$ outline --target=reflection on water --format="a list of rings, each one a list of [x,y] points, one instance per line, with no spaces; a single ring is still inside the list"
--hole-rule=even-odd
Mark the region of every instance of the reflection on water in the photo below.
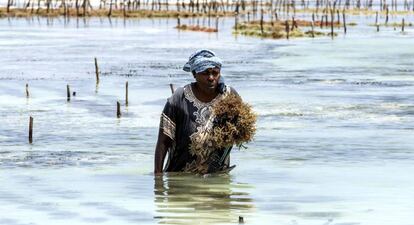
[[[232,183],[232,178],[228,175],[219,175],[204,177],[186,174],[173,174],[169,174],[155,177],[154,182],[154,202],[156,206],[155,218],[161,224],[177,224],[194,223],[195,219],[199,224],[236,223],[238,220],[239,216],[244,216],[252,211],[253,204],[248,192],[250,187],[244,184]]]

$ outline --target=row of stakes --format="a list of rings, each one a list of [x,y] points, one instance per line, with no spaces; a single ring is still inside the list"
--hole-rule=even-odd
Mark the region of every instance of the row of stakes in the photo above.
[[[34,120],[32,116],[30,116],[29,119],[29,143],[32,144],[33,142],[33,124]],[[98,65],[97,58],[95,58],[95,66],[96,82],[97,86],[99,83],[99,69]],[[117,110],[116,114],[117,118],[120,118],[122,114],[121,113],[121,105],[119,101],[117,101],[116,105]],[[125,97],[125,105],[128,106],[128,80],[126,83],[126,87],[125,92],[126,90]],[[67,84],[67,101],[70,102],[71,98],[71,93],[69,84],[68,86]],[[26,97],[29,98],[30,96],[29,90],[29,86],[30,85],[26,84]],[[173,95],[175,89],[173,84],[171,83],[170,84],[170,88]],[[72,95],[76,97],[76,92],[73,92]]]

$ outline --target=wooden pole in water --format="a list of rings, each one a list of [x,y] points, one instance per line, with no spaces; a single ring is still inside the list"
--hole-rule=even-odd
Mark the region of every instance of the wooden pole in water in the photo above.
[[[238,13],[235,13],[235,29],[237,32],[238,28]]]
[[[340,13],[338,9],[337,12],[337,22],[339,28],[340,22]]]
[[[331,10],[331,36],[333,40],[334,37],[334,10]]]
[[[173,84],[171,83],[170,84],[170,88],[173,95],[175,90],[175,89]]]
[[[99,69],[98,64],[96,56],[94,59],[95,64],[95,68],[96,80],[97,85],[99,82]]]
[[[404,32],[405,24],[405,20],[406,19],[402,18],[402,30],[400,31]]]
[[[311,37],[314,38],[315,37],[314,32],[314,21],[312,21],[311,24],[311,30],[312,34],[311,32]]]
[[[7,8],[6,12],[9,13],[10,11],[10,6],[12,5],[12,1],[10,0],[8,0],[7,3]]]
[[[127,16],[126,11],[126,1],[124,0],[123,1],[122,5],[123,3],[123,10],[122,8],[123,12],[123,17],[125,18]]]
[[[312,13],[312,16],[311,29],[312,32],[311,35],[313,39],[315,37],[314,33],[314,29],[315,17],[314,13]]]
[[[244,224],[244,218],[241,216],[239,216],[239,224]]]
[[[262,38],[264,34],[263,22],[263,18],[264,14],[263,16],[264,13],[262,8],[261,13],[260,25],[261,33]]]
[[[377,32],[379,32],[379,28],[378,15],[378,10],[376,13],[376,17],[375,24],[377,28]]]
[[[386,9],[386,14],[385,25],[389,24],[388,23],[389,16],[389,12],[388,5]]]
[[[320,22],[320,29],[324,28],[323,27],[324,21],[324,14],[322,14]]]
[[[33,117],[30,116],[29,119],[29,143],[32,144],[33,140]]]
[[[290,29],[289,28],[289,23],[287,19],[285,22],[285,26],[286,38],[289,39],[289,33]]]
[[[128,106],[128,80],[126,83],[126,92],[125,101],[125,105]]]
[[[293,15],[292,18],[292,22],[291,31],[292,31],[296,28],[298,28],[296,21]]]
[[[71,86],[67,85],[67,100],[69,103],[70,99],[70,95],[71,97],[70,92],[70,87]]]
[[[120,118],[121,116],[120,104],[118,100],[117,102],[117,118]]]
[[[109,11],[107,16],[110,17],[111,17],[112,13],[112,3],[113,5],[112,0],[110,0],[110,1],[109,5],[110,4],[109,8],[110,6]]]
[[[215,23],[216,27],[214,28],[216,28],[216,32],[218,32],[219,21],[219,17],[217,14],[216,19],[216,25]]]
[[[27,82],[26,85],[26,98],[29,98],[30,97],[29,92],[29,88]]]
[[[345,10],[343,10],[343,22],[344,34],[346,34],[347,33],[346,20]]]
[[[177,19],[177,28],[180,28],[181,26],[180,17],[178,14]]]

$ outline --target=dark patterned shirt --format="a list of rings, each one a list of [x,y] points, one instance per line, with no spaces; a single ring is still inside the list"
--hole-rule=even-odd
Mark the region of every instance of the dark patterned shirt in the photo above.
[[[212,113],[212,107],[214,103],[231,93],[237,94],[233,88],[226,86],[226,91],[222,94],[217,95],[213,100],[207,103],[202,102],[195,97],[190,83],[182,88],[177,89],[172,96],[168,99],[161,116],[160,127],[165,135],[169,137],[173,141],[173,145],[169,152],[168,159],[165,171],[172,172],[184,171],[187,164],[196,160],[196,156],[190,152],[190,145],[192,141],[200,141],[205,133],[210,131],[212,127],[213,116]]]

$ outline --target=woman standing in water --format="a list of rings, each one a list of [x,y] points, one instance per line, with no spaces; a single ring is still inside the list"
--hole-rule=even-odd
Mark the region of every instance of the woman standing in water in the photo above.
[[[190,144],[197,142],[202,141],[204,136],[211,131],[214,118],[212,114],[212,107],[214,103],[227,96],[231,93],[238,94],[235,90],[222,82],[221,73],[222,62],[212,51],[206,50],[200,50],[191,55],[188,62],[184,66],[184,71],[191,72],[196,81],[186,85],[182,88],[178,88],[172,96],[168,99],[161,116],[159,134],[155,152],[154,173],[157,174],[163,172],[188,172],[200,164],[211,164],[211,156],[201,157],[190,150]],[[223,155],[216,157],[226,159],[217,163],[219,170],[227,169],[229,166],[229,151],[221,151]],[[168,159],[165,169],[163,166],[168,151]],[[206,148],[215,148],[209,143],[205,143]]]

